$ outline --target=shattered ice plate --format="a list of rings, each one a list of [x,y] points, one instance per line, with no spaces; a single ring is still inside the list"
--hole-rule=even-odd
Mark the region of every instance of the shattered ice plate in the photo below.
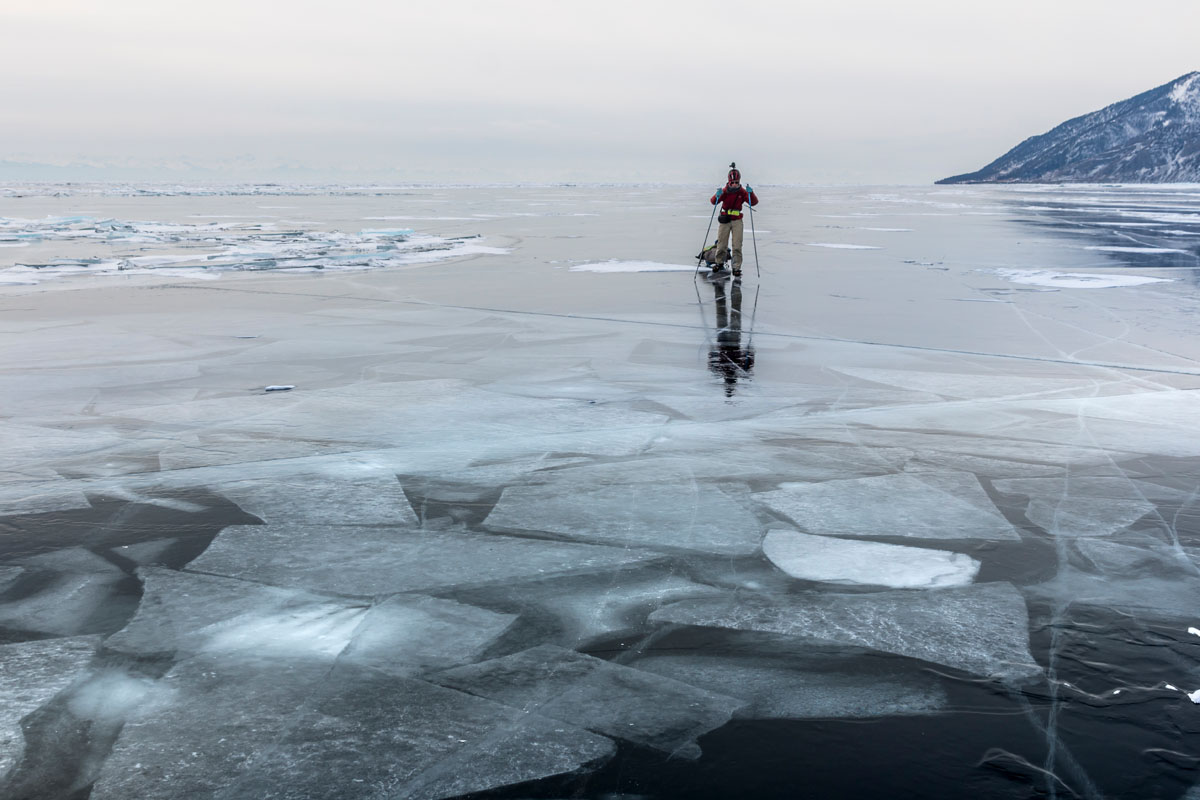
[[[753,514],[725,491],[709,486],[649,483],[608,485],[594,488],[583,481],[564,482],[552,485],[508,487],[486,520],[487,525],[502,529],[547,531],[590,542],[667,549],[676,548],[723,554],[749,554],[757,551],[762,528]]]
[[[898,588],[930,588],[970,584],[979,570],[980,563],[965,554],[873,542],[851,541],[784,530],[773,530],[764,538],[763,551],[769,560],[792,577],[825,582],[876,585]]]
[[[25,740],[20,723],[23,717],[35,710],[78,679],[95,655],[99,642],[99,637],[61,638],[0,645],[0,779],[16,763],[20,760],[25,748]]]
[[[350,482],[345,475],[295,474],[271,480],[248,480],[214,487],[245,510],[261,519],[267,524],[275,526],[301,524],[373,525],[384,524],[416,524],[417,520],[398,480],[390,475],[381,476],[365,475]]]
[[[790,518],[802,529],[811,533],[850,536],[880,536],[934,539],[982,539],[999,540],[1020,538],[1012,526],[996,508],[974,475],[961,472],[922,472],[910,474],[895,474],[811,484],[793,484],[775,491],[758,494],[754,497],[773,510]]]
[[[569,772],[613,754],[613,742],[575,726],[420,681],[349,664],[333,667],[323,661],[301,661],[271,665],[249,660],[232,664],[202,656],[177,664],[162,680],[157,702],[149,703],[125,726],[92,792],[94,800],[159,800],[204,797],[375,797],[379,786],[388,786],[387,797],[437,800]]]
[[[343,595],[373,596],[446,587],[506,582],[522,578],[594,571],[651,561],[657,554],[594,545],[556,542],[456,530],[452,531],[297,525],[278,530],[268,526],[233,526],[225,529],[204,554],[189,565],[189,569],[275,585]]]
[[[911,657],[981,675],[1013,680],[1042,674],[1029,651],[1028,613],[1022,596],[1008,583],[985,583],[965,587],[923,591],[899,590],[868,594],[809,593],[772,598],[757,596],[683,601],[652,613],[651,621],[775,633],[814,641],[866,648]]]
[[[697,757],[700,753],[694,739],[724,724],[744,702],[665,678],[547,644],[510,656],[449,670],[432,677],[435,682],[530,712],[580,725],[596,732],[628,740],[674,754]]]

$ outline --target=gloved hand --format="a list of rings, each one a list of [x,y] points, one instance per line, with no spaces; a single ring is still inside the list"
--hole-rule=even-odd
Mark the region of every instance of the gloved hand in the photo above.
[[[748,194],[753,192],[753,188],[749,185],[745,187]]]
[[[717,200],[721,199],[724,193],[724,188],[720,188],[722,189],[718,189],[715,196]]]

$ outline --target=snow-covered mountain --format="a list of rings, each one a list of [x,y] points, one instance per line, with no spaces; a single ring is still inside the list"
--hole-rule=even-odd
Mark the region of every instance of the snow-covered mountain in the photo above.
[[[1022,182],[1112,182],[1129,183],[1200,182],[1200,72],[1192,72],[1171,82],[1105,108],[1064,122],[1048,132],[1028,139],[978,171],[942,179],[936,183]]]

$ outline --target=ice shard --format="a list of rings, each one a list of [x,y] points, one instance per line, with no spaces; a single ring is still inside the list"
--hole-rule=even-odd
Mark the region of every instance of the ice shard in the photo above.
[[[120,604],[121,584],[128,576],[114,564],[82,548],[67,548],[24,559],[19,562],[25,568],[23,575],[10,583],[9,591],[0,597],[0,627],[29,633],[68,636],[102,632],[107,621],[106,611],[112,603]]]
[[[746,701],[747,705],[734,713],[737,719],[869,718],[933,713],[946,707],[949,701],[945,691],[931,675],[920,671],[900,669],[882,664],[867,670],[860,665],[861,659],[813,656],[767,657],[750,653],[658,652],[637,657],[626,663],[632,667]]]
[[[431,676],[433,681],[525,711],[577,724],[593,731],[691,758],[700,755],[694,739],[726,723],[743,702],[724,695],[550,645],[542,645],[513,655],[450,670]]]
[[[206,652],[228,654],[250,652],[274,658],[335,657],[346,647],[369,608],[366,602],[326,597],[298,590],[214,576],[153,567],[138,569],[144,584],[144,597],[134,618],[121,630],[106,639],[106,646],[117,651],[143,655],[173,653],[180,657]]]
[[[776,598],[756,596],[684,601],[652,613],[650,621],[776,633],[817,642],[839,644],[882,651],[940,664],[967,672],[1004,679],[1026,679],[1042,673],[1029,651],[1028,614],[1023,597],[1008,583],[983,583],[964,587],[933,590],[897,590],[867,594],[806,593]]]
[[[725,491],[712,486],[640,483],[593,487],[585,482],[563,482],[556,485],[514,487],[507,489],[486,521],[486,525],[500,529],[546,531],[589,542],[666,549],[681,549],[732,555],[756,553],[762,534],[761,525],[753,514]]]
[[[225,661],[199,655],[176,666],[162,680],[157,699],[126,725],[91,792],[93,800],[187,800],[252,797],[301,798],[447,798],[569,772],[612,755],[613,742],[570,725],[420,681],[348,664],[333,667],[325,660],[295,659],[274,663]]]
[[[652,560],[656,554],[592,545],[547,541],[458,530],[396,529],[323,526],[291,526],[277,531],[272,526],[235,526],[226,528],[203,555],[188,566],[192,570],[333,594],[372,596],[463,585],[473,585],[617,567]]]
[[[1155,499],[1176,503],[1183,499],[1183,493],[1148,482],[1127,478],[1087,476],[999,480],[993,484],[998,491],[1008,494],[1022,494],[1029,497],[1026,513],[1027,518],[1051,534],[1070,537],[1107,536],[1124,529],[1156,509]]]
[[[336,473],[332,475],[300,474],[268,482],[254,480],[214,487],[244,510],[260,518],[268,525],[279,526],[303,524],[358,525],[416,524],[417,520],[396,477],[391,475],[363,475],[352,481]]]
[[[837,480],[814,484],[790,484],[785,488],[756,495],[757,499],[773,510],[790,518],[802,529],[812,533],[849,536],[884,536],[935,539],[982,539],[999,540],[1020,538],[1012,526],[996,508],[974,475],[960,472],[922,472],[910,474],[894,474],[850,480]]]
[[[400,675],[419,674],[433,670],[443,669],[477,660],[481,653],[517,619],[516,615],[499,613],[453,601],[414,595],[394,596],[371,608],[354,632],[353,637],[340,657],[342,662],[372,667],[386,673]]]
[[[764,539],[763,552],[770,561],[792,577],[824,582],[875,585],[896,588],[933,588],[970,584],[979,570],[980,563],[966,554],[873,542],[853,541],[786,530],[771,530]]]
[[[100,637],[84,636],[0,645],[0,779],[21,759],[25,745],[20,720],[80,678],[96,653]]]
[[[723,590],[675,574],[666,567],[651,566],[643,569],[598,572],[593,575],[582,575],[507,583],[472,591],[466,590],[455,594],[461,600],[520,613],[533,629],[539,641],[576,649],[594,641],[619,635],[634,635],[643,628],[648,614],[659,607],[685,599],[720,594]]]

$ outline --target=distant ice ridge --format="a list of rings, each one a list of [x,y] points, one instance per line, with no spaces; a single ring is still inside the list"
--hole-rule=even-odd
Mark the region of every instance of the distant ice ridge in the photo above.
[[[1112,288],[1127,287],[1164,282],[1171,282],[1170,279],[1145,276],[1119,275],[1087,273],[1066,273],[1050,270],[994,269],[992,273],[1015,283],[1039,286],[1067,288]],[[1153,252],[1180,252],[1182,251],[1153,250]],[[1118,250],[1122,248],[1088,248]],[[1127,248],[1131,250],[1146,251],[1138,248]]]
[[[0,245],[15,247],[36,243],[56,242],[95,243],[95,251],[87,256],[20,262],[0,275],[2,283],[27,283],[41,278],[71,274],[123,273],[194,274],[199,270],[219,271],[371,269],[433,262],[466,255],[509,251],[482,245],[477,236],[445,237],[415,233],[409,229],[366,229],[353,233],[284,226],[270,222],[225,222],[166,223],[78,217],[49,217],[42,219],[0,218]]]

